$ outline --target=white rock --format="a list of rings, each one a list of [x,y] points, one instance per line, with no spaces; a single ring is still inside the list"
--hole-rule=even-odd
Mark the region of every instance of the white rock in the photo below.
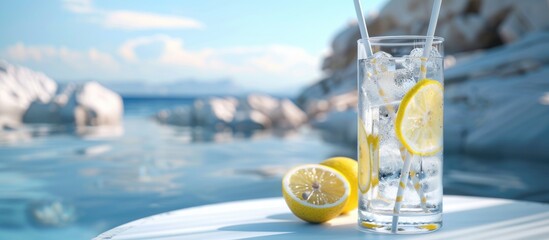
[[[43,74],[23,67],[12,65],[4,61],[0,61],[0,130],[5,126],[15,127],[19,125],[25,112],[31,103],[35,101],[44,103],[50,101],[54,94],[57,88],[57,84],[54,81]]]
[[[322,70],[333,71],[346,68],[349,65],[356,55],[356,42],[359,37],[359,33],[357,23],[349,24],[349,25],[339,33],[336,36],[332,42],[332,51],[330,55],[323,60],[322,66]]]
[[[312,119],[323,115],[323,113],[330,111],[344,111],[350,109],[356,109],[358,101],[358,94],[356,90],[354,90],[355,86],[349,86],[343,85],[334,90],[334,93],[323,97],[320,95],[317,97],[309,97],[305,102],[301,102],[306,110],[307,116]],[[354,89],[350,92],[349,89]]]
[[[264,114],[258,111],[253,110],[246,112],[241,112],[237,113],[233,122],[231,122],[231,126],[235,131],[240,132],[248,132],[256,130],[260,130],[269,128],[272,124],[271,120]]]
[[[445,71],[445,80],[449,82],[456,81],[462,81],[466,79],[478,77],[482,76],[499,75],[503,73],[509,74],[509,70],[514,69],[520,72],[517,66],[530,68],[537,63],[541,65],[545,62],[549,61],[549,51],[545,51],[549,48],[549,32],[541,32],[539,33],[533,33],[526,36],[520,41],[489,52],[485,54],[481,54],[458,63],[457,65]]]
[[[521,1],[513,1],[510,7],[513,11],[508,14],[498,30],[500,36],[503,41],[507,43],[513,42],[519,39],[527,33],[539,31],[549,28],[549,2],[536,0],[525,0]]]
[[[546,50],[549,46],[549,33],[533,33],[519,41],[508,46],[495,49],[459,64],[447,71],[447,76],[445,110],[447,114],[445,118],[445,149],[457,150],[476,155],[507,156],[541,158],[549,159],[549,141],[546,137],[549,133],[549,126],[544,119],[549,119],[549,105],[543,100],[547,93],[547,79],[549,79],[549,65],[543,64],[549,60],[549,54]]]
[[[36,101],[32,102],[24,114],[22,120],[25,123],[53,123],[66,124],[75,122],[74,115],[74,110],[76,106],[74,92],[77,85],[71,84],[64,86],[60,86],[57,95],[54,96],[51,101],[45,102]]]
[[[467,7],[471,4],[475,4],[475,1],[459,0],[444,0],[440,10],[439,17],[439,19],[450,19],[461,14],[466,11]],[[431,1],[422,1],[427,3],[427,6],[432,6],[432,5]],[[429,15],[430,17],[430,12]]]
[[[488,25],[486,21],[482,16],[471,14],[467,15],[457,16],[449,20],[438,28],[438,33],[446,39],[444,43],[446,51],[453,52],[478,49],[481,46],[489,45],[493,39],[488,36],[489,32],[485,31]]]
[[[173,125],[184,126],[191,126],[193,123],[193,117],[192,108],[188,106],[181,106],[175,108],[171,110],[162,110],[156,114],[155,119],[161,123]]]
[[[270,96],[266,95],[253,94],[246,97],[246,103],[248,104],[243,104],[243,106],[247,106],[264,114],[270,117],[271,117],[272,113],[278,108],[279,108],[280,104],[279,100]]]
[[[273,124],[276,128],[283,129],[294,129],[299,127],[307,121],[307,117],[305,113],[292,102],[287,99],[283,99],[280,103],[278,108],[274,110],[274,113],[272,119]]]
[[[517,0],[483,0],[480,4],[480,15],[489,21],[491,25],[495,25],[503,21],[503,20],[512,8],[513,3]],[[519,1],[522,2],[524,1]]]
[[[161,123],[182,126],[197,126],[210,127],[213,129],[222,129],[228,126],[235,118],[237,113],[236,109],[240,103],[236,99],[231,97],[225,98],[219,98],[215,97],[213,98],[196,100],[191,106],[180,106],[170,110],[162,110],[157,113],[155,119]]]
[[[500,44],[502,40],[506,42],[514,41],[529,32],[542,31],[549,27],[549,5],[548,1],[534,0],[517,1],[513,0],[444,0],[442,4],[436,35],[446,38],[445,47],[447,53],[454,53],[491,47]],[[416,0],[393,0],[388,2],[376,16],[368,21],[370,36],[389,35],[424,35],[427,30],[432,3],[432,1]],[[359,37],[359,31],[356,23],[347,26],[333,38],[330,54],[323,59],[322,69],[329,73],[336,74],[351,65],[355,65],[356,53],[356,41]],[[493,28],[500,28],[495,31],[486,31]]]
[[[351,89],[356,89],[357,84],[356,81],[356,70],[357,64],[350,64],[345,70],[334,72],[331,76],[307,88],[298,96],[297,101],[298,105],[303,108],[309,118],[313,118],[322,113],[322,109],[326,109],[323,111],[335,110],[340,111],[345,110],[340,108],[334,109],[334,106],[340,106],[345,105],[338,102],[340,95],[355,94],[355,101],[344,100],[345,103],[350,103],[356,107],[356,93],[352,93]],[[343,97],[342,99],[347,99],[347,97]]]
[[[43,74],[35,72],[26,68],[12,65],[6,62],[0,62],[0,126],[16,126],[22,123],[49,123],[56,124],[73,123],[78,126],[118,125],[122,120],[123,104],[120,96],[99,84],[95,82],[90,82],[79,85],[75,84],[69,84],[61,88],[52,80]]]
[[[204,126],[212,126],[221,128],[232,121],[238,104],[235,98],[211,98],[204,100],[198,100],[194,103],[192,112],[193,116],[193,124]]]
[[[196,100],[192,106],[187,106],[179,107],[173,110],[164,110],[157,113],[155,117],[161,123],[184,126],[200,126],[217,130],[228,128],[241,132],[247,132],[260,129],[268,129],[272,128],[284,130],[297,128],[307,122],[307,115],[288,99],[279,100],[270,96],[264,95],[253,94],[240,99],[230,97],[222,98],[213,98]]]
[[[95,82],[90,82],[82,84],[69,84],[58,89],[56,94],[51,101],[45,103],[38,101],[33,102],[26,111],[23,117],[23,122],[28,123],[74,124],[80,126],[117,125],[121,123],[123,110],[122,98],[117,94]]]
[[[89,82],[81,85],[75,84],[69,84],[60,89],[53,99],[47,103],[43,103],[38,101],[33,102],[23,116],[23,122],[28,123],[74,124],[78,126],[120,125],[123,113],[123,104],[120,96],[96,82]]]
[[[547,84],[549,76],[549,67],[544,67],[523,76],[517,75],[507,78],[503,81],[493,76],[463,83],[454,93],[454,98],[461,96],[466,99],[471,98],[475,100],[469,104],[448,102],[444,107],[464,107],[467,114],[457,118],[446,119],[445,126],[457,124],[465,127],[462,137],[464,151],[470,154],[480,155],[526,157],[548,159],[549,139],[549,126],[545,120],[549,118],[549,105],[541,101],[548,90],[541,87]],[[472,92],[464,92],[468,89],[476,89]]]
[[[511,14],[505,20],[498,29],[498,31],[500,35],[502,40],[507,43],[515,41],[521,37],[527,30],[523,25],[520,18],[521,18],[520,14],[515,11]]]
[[[402,33],[407,33],[412,26],[412,24],[422,24],[428,20],[430,9],[427,5],[431,4],[430,1],[418,0],[393,0],[388,2],[381,10],[377,19],[373,20],[371,26],[372,26],[373,34],[377,35],[381,32],[385,32],[391,29],[399,31],[405,31]]]
[[[77,126],[87,126],[110,125],[117,125],[121,123],[123,112],[123,105],[122,98],[116,93],[108,89],[96,82],[88,82],[81,86],[76,93],[77,110],[75,110],[75,122]]]

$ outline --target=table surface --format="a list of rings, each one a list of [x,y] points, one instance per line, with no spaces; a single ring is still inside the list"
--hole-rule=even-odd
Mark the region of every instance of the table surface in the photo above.
[[[341,216],[326,223],[318,225],[306,223],[296,218],[290,211],[282,198],[271,198],[221,203],[184,209],[160,214],[134,221],[120,226],[99,235],[96,239],[217,239],[305,239],[313,238],[322,239],[462,239],[549,239],[549,204],[517,201],[501,199],[458,196],[444,196],[444,204],[443,227],[439,230],[432,233],[418,235],[392,235],[360,232],[358,228],[356,211],[352,214]]]

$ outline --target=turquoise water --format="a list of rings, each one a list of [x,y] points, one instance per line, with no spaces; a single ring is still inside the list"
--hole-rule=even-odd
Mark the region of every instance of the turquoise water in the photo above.
[[[187,207],[218,202],[245,199],[280,196],[280,180],[285,171],[296,164],[316,162],[333,155],[349,152],[339,147],[323,142],[315,132],[306,129],[295,132],[275,135],[267,132],[237,135],[226,133],[213,134],[203,130],[160,125],[149,117],[159,109],[188,103],[193,99],[125,99],[126,108],[123,131],[115,134],[79,134],[77,130],[45,125],[28,127],[23,131],[12,132],[0,137],[0,239],[89,239],[106,230],[129,221],[154,214]]]
[[[53,239],[89,239],[104,231],[129,221],[167,211],[211,203],[244,199],[280,196],[280,179],[287,169],[300,163],[316,163],[328,157],[338,155],[355,156],[355,149],[325,142],[317,132],[304,128],[297,132],[275,133],[264,132],[248,133],[212,133],[205,130],[159,125],[150,117],[159,110],[192,103],[193,98],[125,98],[124,129],[73,129],[61,126],[33,125],[20,131],[0,132],[0,240]],[[444,155],[444,194],[455,194],[507,198],[545,202],[549,202],[549,188],[545,181],[549,162],[543,159],[485,158],[457,155]]]

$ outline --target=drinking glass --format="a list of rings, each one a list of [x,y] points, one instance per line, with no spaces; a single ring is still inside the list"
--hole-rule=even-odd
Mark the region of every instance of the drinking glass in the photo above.
[[[443,120],[443,38],[434,37],[429,55],[422,58],[427,36],[387,36],[369,38],[373,55],[367,56],[366,46],[362,40],[358,41],[358,135],[359,194],[358,223],[362,230],[397,234],[430,232],[439,229],[442,225],[442,208]]]

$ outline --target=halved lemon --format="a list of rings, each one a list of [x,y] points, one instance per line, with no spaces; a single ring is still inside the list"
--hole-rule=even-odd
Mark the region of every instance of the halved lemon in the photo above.
[[[342,173],[350,184],[350,195],[346,205],[342,211],[342,215],[343,214],[347,213],[357,208],[358,204],[357,176],[358,172],[358,165],[356,160],[350,158],[344,157],[335,157],[325,160],[319,164],[330,167]]]
[[[285,201],[292,212],[298,217],[305,221],[313,223],[322,223],[336,217],[341,213],[349,198],[350,192],[350,184],[342,173],[330,167],[314,164],[307,164],[291,169],[284,177],[282,183],[282,190]]]
[[[397,137],[410,153],[423,156],[427,156],[434,155],[442,149],[443,123],[443,88],[442,84],[435,80],[427,79],[423,79],[416,84],[413,88],[408,91],[402,100],[397,113],[395,127]]]

